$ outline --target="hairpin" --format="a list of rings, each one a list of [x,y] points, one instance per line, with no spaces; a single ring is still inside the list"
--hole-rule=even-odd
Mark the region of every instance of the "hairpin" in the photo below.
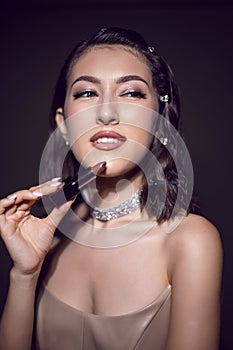
[[[169,101],[169,97],[167,93],[166,95],[162,96],[159,97],[160,101],[165,103]]]
[[[160,142],[165,146],[166,146],[168,142],[168,138],[167,137],[163,137],[163,136],[159,138]]]
[[[148,46],[148,51],[151,53],[155,51],[153,50],[155,50],[153,46]]]
[[[169,180],[171,181],[166,180],[162,180],[154,179],[156,180],[150,179],[149,178],[148,185],[151,186],[158,186],[167,184],[174,185],[178,185],[178,182],[175,180]]]
[[[100,29],[97,34],[100,35],[104,34],[107,30],[108,29],[104,27]]]

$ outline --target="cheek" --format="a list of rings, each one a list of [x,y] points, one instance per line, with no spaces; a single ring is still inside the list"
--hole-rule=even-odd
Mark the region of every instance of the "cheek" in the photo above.
[[[149,149],[150,149],[151,146],[154,140],[154,135],[151,133],[145,131],[141,131],[137,132],[137,130],[134,134],[134,136],[133,140]]]
[[[95,113],[93,109],[88,109],[90,110],[81,111],[77,112],[72,115],[68,116],[66,119],[66,125],[68,133],[69,140],[71,145],[76,144],[74,143],[80,142],[80,139],[84,139],[83,140],[87,139],[89,140],[93,132],[93,129],[96,128],[95,119],[96,118]]]
[[[73,97],[66,96],[66,98],[64,104],[64,108],[65,114],[68,118],[69,117],[80,111],[80,106],[77,105],[77,101],[74,100]]]
[[[152,144],[153,144],[155,137],[156,124],[153,119],[148,119],[138,122],[138,126],[131,126],[133,125],[127,127],[128,131],[125,133],[128,134],[129,139],[134,145],[136,148],[138,144],[139,149],[141,144],[142,148],[150,149]],[[133,144],[130,146],[133,147]]]
[[[72,107],[72,103],[69,103],[71,102],[67,99],[69,98],[66,98],[64,103],[64,107],[63,107],[66,118],[68,118],[70,116],[74,114],[74,108]]]
[[[155,133],[158,120],[158,114],[155,110],[138,105],[128,104],[122,104],[121,106],[120,104],[119,115],[121,116],[120,120],[122,124],[130,126],[130,129],[134,127],[135,132],[135,136],[137,135],[138,138],[142,138],[144,141],[150,135],[154,135]]]
[[[73,143],[72,144],[71,149],[75,157],[81,165],[83,162],[83,161],[90,150],[90,147],[88,147],[87,143],[82,141],[82,137]],[[89,164],[88,166],[95,165],[93,164]]]

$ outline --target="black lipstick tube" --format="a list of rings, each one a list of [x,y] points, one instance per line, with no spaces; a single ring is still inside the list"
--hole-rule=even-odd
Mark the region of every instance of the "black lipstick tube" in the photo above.
[[[100,162],[92,167],[88,167],[90,168],[84,170],[80,176],[71,177],[71,176],[67,177],[64,181],[63,179],[64,184],[63,187],[53,194],[49,196],[50,201],[56,206],[60,206],[68,200],[80,194],[81,189],[88,185],[91,182],[100,174],[106,169],[106,162]]]

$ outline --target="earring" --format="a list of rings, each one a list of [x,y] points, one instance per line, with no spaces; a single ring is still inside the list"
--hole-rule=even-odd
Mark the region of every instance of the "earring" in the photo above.
[[[159,139],[162,145],[163,144],[165,146],[166,146],[168,142],[168,138],[164,137],[160,137],[160,139]]]
[[[66,140],[65,143],[68,148],[70,145],[68,140]]]

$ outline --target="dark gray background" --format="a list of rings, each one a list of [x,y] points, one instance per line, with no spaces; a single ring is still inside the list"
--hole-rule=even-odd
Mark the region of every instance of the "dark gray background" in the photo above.
[[[223,284],[222,333],[221,350],[233,349],[232,323],[233,305],[232,264],[233,238],[232,223],[232,102],[233,98],[232,77],[233,47],[232,41],[233,31],[233,7],[230,1],[149,1],[126,0],[122,1],[89,1],[83,2],[72,0],[48,1],[36,1],[21,1],[17,4],[3,2],[0,15],[0,41],[1,45],[0,64],[1,158],[1,168],[0,197],[4,196],[18,189],[38,183],[38,168],[42,151],[48,134],[48,116],[53,89],[60,67],[71,48],[81,39],[85,38],[101,27],[110,26],[121,26],[135,29],[144,35],[150,45],[154,45],[168,60],[174,71],[180,88],[182,101],[182,112],[186,143],[192,157],[195,174],[195,191],[199,196],[203,214],[217,226],[222,236],[225,258]],[[1,285],[0,292],[0,309],[4,302],[8,281],[7,276],[10,265],[9,257],[1,243],[0,270]]]

